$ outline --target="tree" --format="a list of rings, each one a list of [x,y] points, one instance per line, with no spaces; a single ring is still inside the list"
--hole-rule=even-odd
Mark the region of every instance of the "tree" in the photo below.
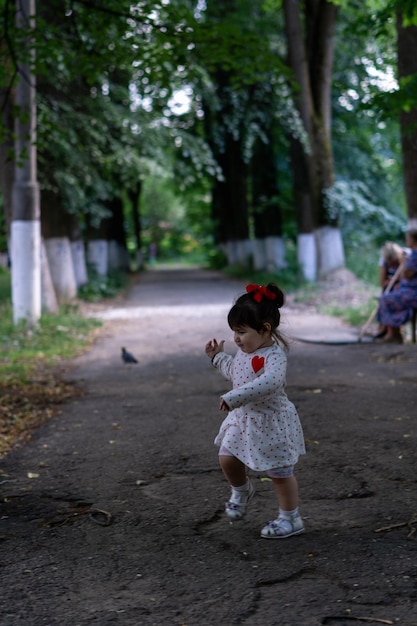
[[[399,9],[397,13],[397,39],[398,61],[398,74],[400,89],[403,99],[400,115],[401,141],[404,177],[404,184],[407,203],[407,208],[409,227],[417,230],[417,96],[417,11],[413,6],[406,12]]]
[[[289,106],[281,117],[280,105],[288,99],[286,87],[282,78],[286,70],[277,50],[275,21],[263,12],[260,3],[232,1],[220,4],[208,3],[204,21],[196,27],[196,42],[197,58],[205,79],[197,87],[202,95],[205,135],[222,172],[222,177],[213,180],[212,201],[216,240],[226,253],[229,264],[247,265],[252,257],[256,267],[282,268],[283,244],[280,220],[274,213],[279,210],[276,196],[273,209],[269,197],[268,232],[261,227],[262,215],[266,217],[266,204],[260,197],[259,187],[251,194],[250,176],[257,169],[250,164],[256,156],[254,149],[260,154],[261,146],[275,140],[271,128],[277,126],[277,116],[283,129],[292,131],[293,114],[288,116]],[[276,162],[266,161],[263,168],[276,171]],[[255,217],[256,230],[253,237],[251,232],[252,212]],[[273,159],[274,145],[263,152]],[[254,177],[259,182],[259,170]],[[272,191],[268,182],[268,196]]]
[[[294,95],[306,134],[306,141],[304,145],[297,139],[293,138],[291,142],[291,155],[294,180],[294,198],[298,219],[298,257],[304,277],[309,280],[315,280],[317,272],[324,273],[344,265],[344,255],[340,232],[336,225],[327,212],[325,202],[326,191],[332,187],[334,180],[334,166],[331,136],[331,84],[335,28],[338,11],[336,4],[327,0],[313,0],[303,3],[297,0],[283,0],[289,66],[292,70],[295,80]]]
[[[15,119],[15,132],[16,136],[15,147],[15,173],[12,202],[11,248],[13,317],[15,324],[24,319],[31,324],[37,324],[41,314],[41,239],[39,189],[37,178],[36,143],[36,87],[34,69],[35,47],[30,33],[34,26],[35,0],[17,0],[17,27],[22,30],[23,55],[18,61],[19,78],[17,83],[15,101],[18,113]]]

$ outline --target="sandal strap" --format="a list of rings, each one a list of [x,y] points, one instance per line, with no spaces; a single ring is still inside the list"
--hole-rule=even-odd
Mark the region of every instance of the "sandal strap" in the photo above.
[[[272,521],[268,521],[261,533],[263,537],[278,538],[283,538],[304,532],[304,527],[301,518],[298,516],[292,519],[288,519],[283,517],[279,517]]]

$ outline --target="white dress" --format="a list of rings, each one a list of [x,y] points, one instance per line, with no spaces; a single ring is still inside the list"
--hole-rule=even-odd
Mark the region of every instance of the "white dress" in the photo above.
[[[286,395],[285,388],[287,360],[286,353],[277,343],[270,347],[262,348],[249,354],[238,351],[235,357],[223,352],[218,353],[213,360],[213,365],[220,370],[223,375],[233,383],[233,389],[222,396],[230,411],[221,426],[214,443],[219,446],[224,446],[233,455],[254,471],[262,471],[274,468],[281,468],[293,465],[297,462],[299,455],[305,453],[305,446],[302,428],[296,408]]]

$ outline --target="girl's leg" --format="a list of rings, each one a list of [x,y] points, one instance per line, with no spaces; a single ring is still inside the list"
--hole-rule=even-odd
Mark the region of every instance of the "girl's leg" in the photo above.
[[[232,456],[219,455],[219,460],[222,471],[231,486],[236,487],[244,486],[247,482],[246,466],[238,459]]]
[[[243,518],[246,512],[247,504],[253,496],[255,491],[253,486],[247,476],[246,467],[240,460],[232,456],[220,454],[219,459],[222,470],[231,487],[231,495],[229,500],[225,506],[226,515],[232,520],[238,520]]]
[[[271,476],[279,504],[279,511],[278,516],[275,520],[268,522],[261,532],[261,536],[265,538],[276,539],[288,537],[300,534],[304,532],[304,526],[298,511],[298,483],[295,475],[284,477]]]
[[[273,483],[280,507],[284,511],[294,511],[298,506],[298,483],[295,474],[287,478],[272,478]]]

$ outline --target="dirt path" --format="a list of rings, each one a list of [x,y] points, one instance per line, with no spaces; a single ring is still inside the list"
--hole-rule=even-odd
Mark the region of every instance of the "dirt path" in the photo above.
[[[282,326],[290,337],[352,339],[353,344],[325,345],[292,341],[289,359],[288,394],[300,411],[309,453],[299,462],[300,506],[306,525],[306,534],[278,542],[260,539],[260,527],[275,516],[276,506],[270,482],[253,472],[257,494],[244,521],[230,525],[222,513],[229,491],[218,469],[217,451],[212,442],[223,416],[217,411],[218,397],[228,386],[204,354],[203,347],[209,337],[225,338],[232,350],[231,332],[226,325],[226,313],[244,286],[215,273],[192,270],[143,273],[122,306],[100,312],[108,320],[98,344],[72,364],[67,376],[84,388],[84,395],[66,404],[59,415],[40,429],[29,445],[8,455],[0,464],[0,626],[172,626],[203,626],[237,624],[249,626],[342,626],[353,623],[417,625],[417,551],[416,454],[417,346],[357,344],[354,332],[335,319],[315,315],[308,308],[287,306]],[[119,356],[124,345],[139,359],[138,365],[124,365]]]

